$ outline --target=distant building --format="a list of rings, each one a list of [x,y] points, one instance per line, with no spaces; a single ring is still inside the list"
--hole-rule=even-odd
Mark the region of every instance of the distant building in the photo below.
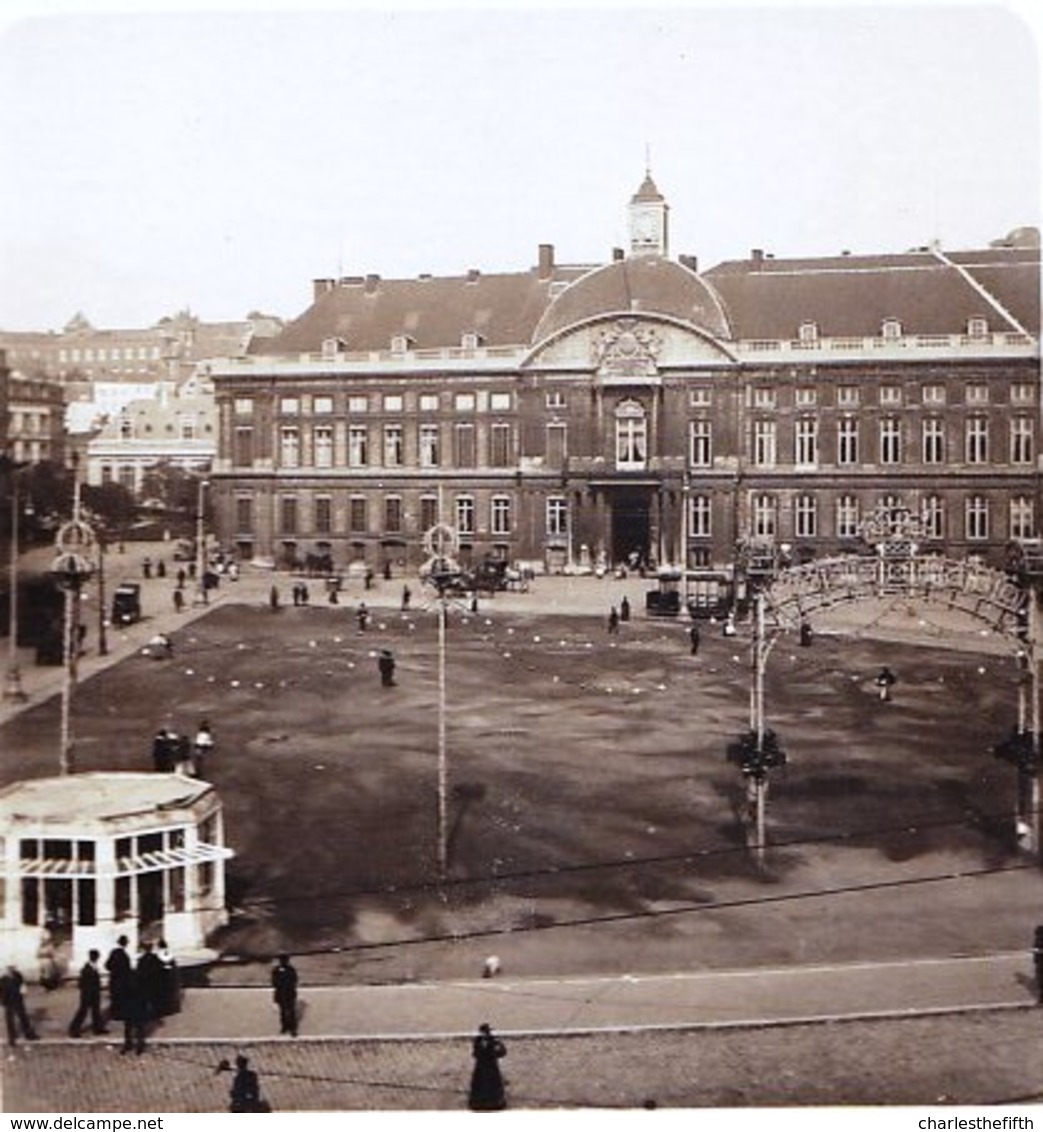
[[[64,402],[61,385],[54,381],[20,376],[9,369],[0,350],[0,423],[3,454],[17,463],[63,462],[65,455]]]
[[[881,505],[905,506],[923,517],[927,549],[999,560],[1009,539],[1038,535],[1040,524],[1040,254],[1038,232],[1025,228],[985,249],[947,252],[934,245],[899,253],[777,259],[762,251],[700,271],[693,256],[669,259],[668,204],[648,176],[629,203],[630,244],[601,265],[558,265],[551,245],[541,245],[536,266],[520,272],[386,280],[374,274],[315,281],[313,304],[273,339],[253,343],[248,357],[212,364],[221,429],[212,482],[222,540],[248,555],[285,560],[317,550],[346,561],[421,563],[424,532],[439,519],[457,528],[464,559],[491,555],[548,570],[577,569],[595,561],[730,571],[750,543],[769,543],[803,560],[850,549],[858,543],[862,518]]]

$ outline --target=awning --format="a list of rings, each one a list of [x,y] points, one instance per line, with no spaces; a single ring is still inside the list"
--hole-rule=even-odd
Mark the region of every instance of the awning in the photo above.
[[[117,860],[115,868],[102,868],[94,861],[77,861],[66,859],[32,858],[19,860],[19,873],[24,878],[90,878],[134,875],[149,872],[167,870],[186,866],[231,859],[235,854],[229,847],[199,843],[192,848],[183,847],[145,852],[131,857],[122,857]]]

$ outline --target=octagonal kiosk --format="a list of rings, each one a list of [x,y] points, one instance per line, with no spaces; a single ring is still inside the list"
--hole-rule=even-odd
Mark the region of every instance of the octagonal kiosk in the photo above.
[[[212,784],[178,774],[95,772],[17,782],[0,790],[0,848],[4,867],[0,889],[0,955],[31,973],[44,948],[52,949],[60,972],[76,971],[92,947],[106,954],[120,934],[126,935],[135,950],[140,938],[164,938],[182,962],[213,956],[206,948],[207,935],[226,923],[224,862],[234,854],[223,845],[223,820],[220,800]]]

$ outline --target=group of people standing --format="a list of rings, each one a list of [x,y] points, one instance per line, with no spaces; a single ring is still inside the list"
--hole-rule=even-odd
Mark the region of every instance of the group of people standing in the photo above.
[[[191,742],[187,735],[181,735],[167,727],[161,727],[154,737],[152,747],[153,768],[161,773],[180,773],[191,777],[204,778],[207,763],[214,750],[214,737],[209,720],[203,720]]]

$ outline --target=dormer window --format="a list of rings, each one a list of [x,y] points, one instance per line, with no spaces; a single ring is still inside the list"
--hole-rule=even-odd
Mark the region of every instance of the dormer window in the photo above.
[[[404,354],[411,350],[414,344],[414,340],[409,335],[403,334],[397,334],[392,337],[391,342],[391,352],[395,354]]]
[[[988,337],[988,323],[985,318],[977,317],[971,317],[967,323],[967,336],[973,339],[980,340]]]
[[[330,337],[322,340],[322,357],[325,359],[331,359],[335,358],[346,350],[347,344],[343,338],[337,337]]]
[[[884,340],[891,341],[895,341],[901,339],[903,334],[902,324],[897,318],[887,318],[883,320],[881,327],[881,336]]]
[[[483,339],[481,335],[474,331],[463,332],[461,339],[461,347],[465,350],[476,350],[482,345]]]
[[[798,340],[803,344],[810,344],[817,343],[819,338],[819,328],[816,322],[809,320],[805,320],[800,325],[798,331]]]

